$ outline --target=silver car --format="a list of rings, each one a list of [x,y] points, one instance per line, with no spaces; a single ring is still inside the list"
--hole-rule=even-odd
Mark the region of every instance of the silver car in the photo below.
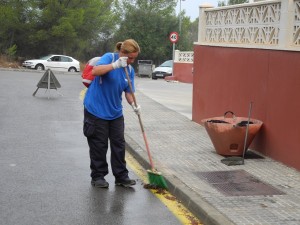
[[[27,68],[39,70],[44,70],[49,69],[58,71],[79,72],[80,70],[80,62],[77,60],[69,56],[61,55],[49,55],[39,59],[27,60],[23,62],[22,66]]]
[[[173,70],[173,60],[169,60],[167,61],[166,61],[159,66],[154,69],[152,73],[152,79],[156,80],[158,78],[165,78],[167,76],[172,76]]]

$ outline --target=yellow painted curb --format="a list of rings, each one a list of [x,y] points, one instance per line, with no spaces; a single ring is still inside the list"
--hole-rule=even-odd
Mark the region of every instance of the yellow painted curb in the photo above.
[[[147,189],[149,190],[167,207],[182,224],[189,225],[202,225],[202,224],[199,219],[192,214],[183,204],[179,202],[175,196],[174,196],[166,190]],[[146,170],[143,168],[141,166],[136,160],[130,153],[126,152],[126,161],[128,165],[140,178],[144,184],[148,184],[148,178]]]
[[[87,88],[85,88],[82,90],[81,91],[79,95],[79,98],[82,102],[84,98],[87,90]]]
[[[199,220],[199,219],[192,214],[186,207],[177,200],[175,196],[174,196],[166,190],[162,190],[148,189],[150,191],[165,205],[182,224],[187,225],[203,225]],[[137,174],[144,184],[148,184],[148,178],[146,170],[144,169],[130,153],[126,152],[126,161],[129,167]],[[87,88],[85,88],[80,92],[79,97],[79,99],[83,101],[84,98],[87,90]]]

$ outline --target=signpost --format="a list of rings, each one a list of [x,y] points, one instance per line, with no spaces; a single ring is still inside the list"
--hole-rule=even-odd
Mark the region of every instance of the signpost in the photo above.
[[[172,52],[173,62],[174,60],[175,48],[175,44],[178,42],[179,38],[179,34],[176,32],[171,32],[169,36],[169,40],[170,40],[172,44],[173,42],[173,54]]]

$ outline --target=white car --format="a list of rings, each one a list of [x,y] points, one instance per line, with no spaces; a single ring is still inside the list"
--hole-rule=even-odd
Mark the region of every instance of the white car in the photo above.
[[[156,79],[155,80],[158,78],[165,78],[167,76],[172,76],[173,70],[173,60],[170,60],[166,61],[159,66],[154,69],[152,73],[152,79]]]
[[[80,62],[77,60],[69,56],[61,55],[49,55],[39,59],[27,60],[23,62],[22,66],[27,68],[39,70],[44,70],[49,69],[58,71],[79,72],[80,70]]]

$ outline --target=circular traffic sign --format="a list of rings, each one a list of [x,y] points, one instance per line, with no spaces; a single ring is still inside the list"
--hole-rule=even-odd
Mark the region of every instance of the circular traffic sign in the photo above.
[[[176,32],[171,32],[169,36],[169,41],[170,39],[171,43],[175,43],[178,42],[179,38],[179,34]]]

